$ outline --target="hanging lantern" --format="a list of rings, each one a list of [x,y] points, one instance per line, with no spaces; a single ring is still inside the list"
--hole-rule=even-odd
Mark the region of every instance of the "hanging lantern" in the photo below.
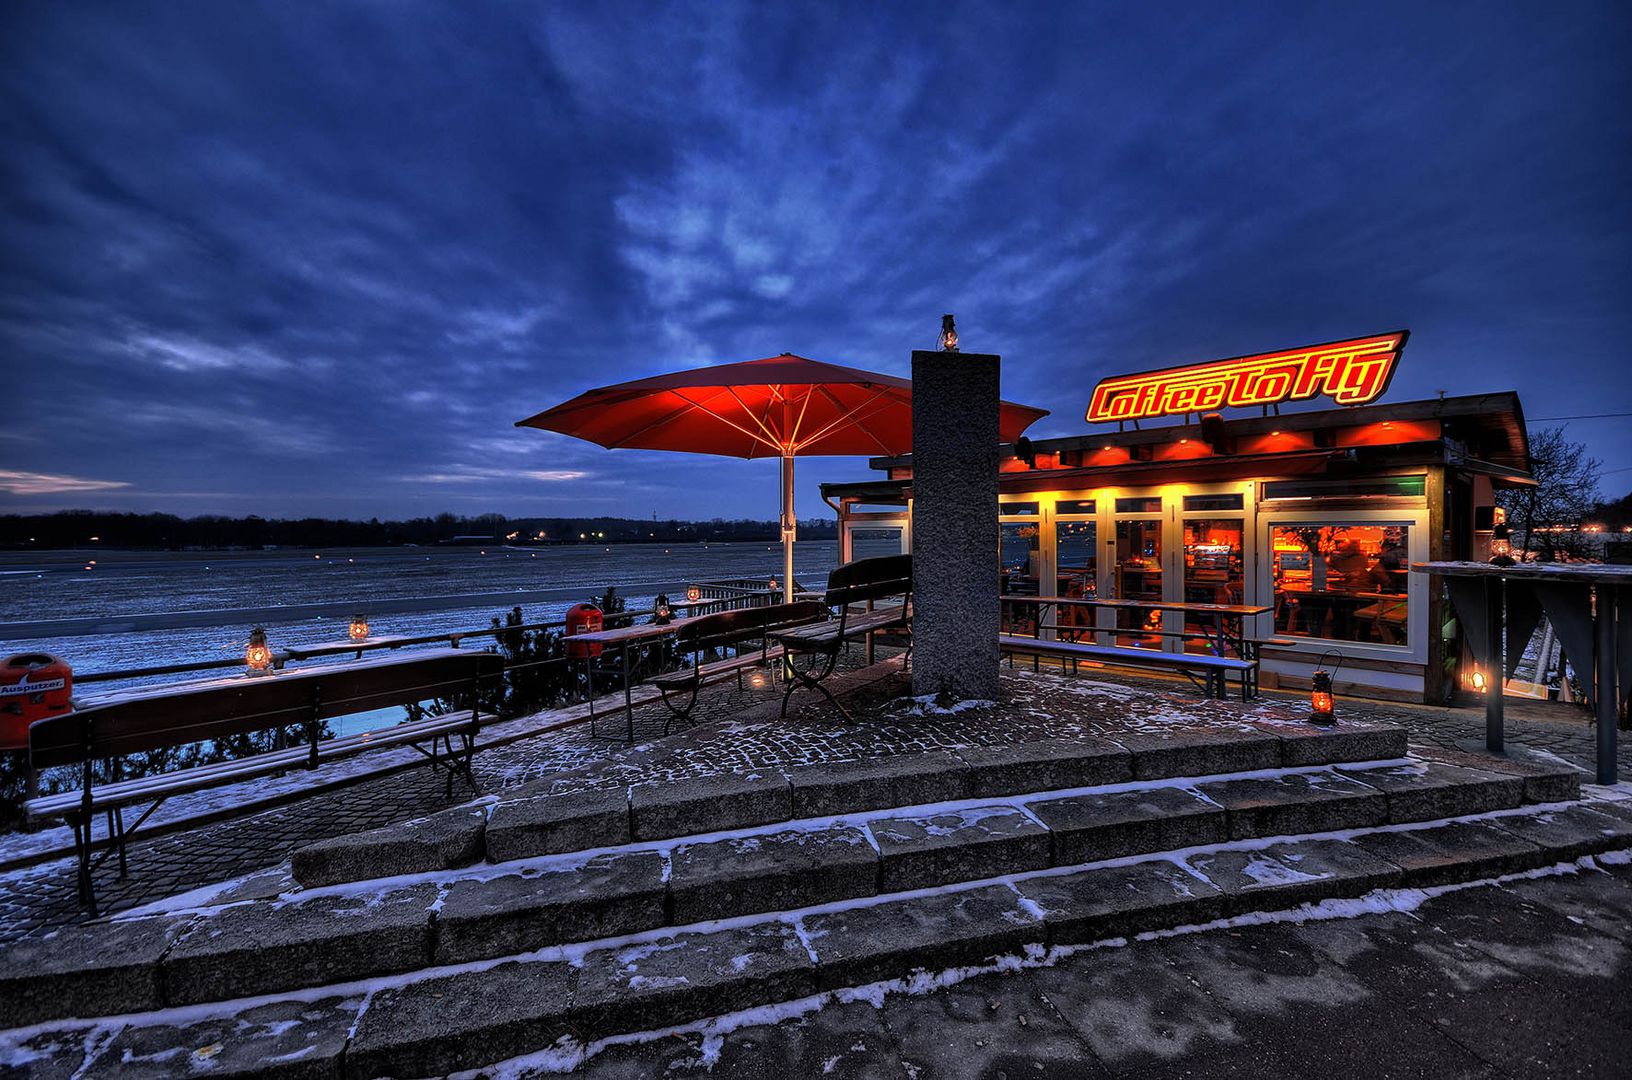
[[[1341,665],[1342,655],[1334,650],[1328,650],[1321,658],[1311,678],[1311,707],[1310,722],[1320,726],[1331,726],[1335,724],[1335,717],[1333,687],[1333,678],[1336,671]],[[1325,670],[1325,662],[1328,656],[1336,655],[1337,662],[1330,671]]]
[[[359,613],[353,616],[348,628],[348,634],[351,641],[359,643],[366,641],[369,633],[369,625],[366,615]]]
[[[942,320],[942,327],[940,335],[940,346],[943,351],[958,351],[958,336],[954,322],[954,315],[945,313]]]
[[[265,630],[258,627],[252,630],[246,648],[245,661],[251,675],[263,675],[271,673],[272,663],[272,655]]]
[[[688,602],[695,603],[701,599],[701,588],[694,584],[688,586],[686,594]]]
[[[1503,567],[1514,566],[1516,562],[1511,553],[1511,531],[1504,521],[1495,525],[1492,532],[1490,564]]]
[[[664,594],[657,594],[654,606],[655,611],[654,624],[659,625],[666,625],[671,621],[672,613],[668,597]]]

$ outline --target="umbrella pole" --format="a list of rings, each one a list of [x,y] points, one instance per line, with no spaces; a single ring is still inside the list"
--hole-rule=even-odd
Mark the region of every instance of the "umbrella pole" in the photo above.
[[[786,453],[781,459],[782,501],[781,533],[784,558],[783,589],[785,602],[791,603],[794,599],[793,546],[795,539],[796,526],[794,492],[794,456]]]

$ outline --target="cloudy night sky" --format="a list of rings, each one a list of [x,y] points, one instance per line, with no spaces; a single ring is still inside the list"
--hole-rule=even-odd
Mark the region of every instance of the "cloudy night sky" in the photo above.
[[[1632,410],[1632,9],[1622,4],[1243,5],[773,4],[12,3],[0,15],[0,351],[7,379],[0,443],[0,510],[115,509],[401,518],[439,512],[686,517],[775,516],[776,464],[605,449],[511,424],[596,384],[784,352],[905,375],[912,348],[932,348],[942,312],[956,312],[966,349],[1003,354],[1005,397],[1055,410],[1031,435],[1074,434],[1099,376],[1408,327],[1413,331],[1389,399],[1517,388],[1530,418]],[[1632,419],[1571,421],[1605,469],[1605,495],[1632,490]],[[822,515],[816,482],[865,476],[864,459],[822,459],[801,465],[800,513]]]

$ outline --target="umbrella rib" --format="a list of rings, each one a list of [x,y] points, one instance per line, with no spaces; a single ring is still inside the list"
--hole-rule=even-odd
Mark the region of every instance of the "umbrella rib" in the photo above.
[[[782,447],[771,438],[765,436],[772,434],[767,431],[766,435],[762,435],[729,419],[724,415],[696,402],[691,402],[692,405],[730,427],[748,436],[754,440],[780,452]],[[725,387],[735,400],[746,410],[746,406],[732,387]],[[684,400],[691,401],[677,391],[671,391]]]
[[[875,406],[872,411],[880,411],[877,403],[889,393],[891,388],[879,387],[872,396],[855,408],[837,418],[800,443],[799,446],[809,445],[819,440],[843,424],[850,423],[859,425],[860,419],[865,416],[869,406]],[[843,409],[842,403],[829,395],[836,407]],[[872,432],[866,432],[876,442],[880,441]],[[887,453],[887,447],[883,447]]]
[[[871,413],[856,416],[853,422],[858,429],[872,439],[883,454],[890,454],[894,452],[891,446],[867,425],[872,416],[882,412],[885,402],[880,402],[877,408],[873,409]]]
[[[759,417],[755,415],[753,411],[732,386],[723,387],[732,397],[743,411],[753,422],[759,426],[764,435],[760,441],[772,446],[780,452],[783,448],[782,443],[777,440],[776,433]],[[766,384],[772,395],[778,395],[779,387],[775,384]]]
[[[668,423],[693,410],[700,409],[709,411],[674,390],[667,391],[687,404],[675,410],[641,428],[609,444],[609,448],[618,448]]]
[[[789,447],[796,451],[799,441],[798,435],[811,400],[817,388],[816,384],[809,384],[806,388],[806,392],[798,414],[787,437]]]

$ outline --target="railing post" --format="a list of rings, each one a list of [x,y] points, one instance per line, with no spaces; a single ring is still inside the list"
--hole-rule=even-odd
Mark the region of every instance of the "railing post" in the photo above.
[[[1490,576],[1486,582],[1486,599],[1487,639],[1491,670],[1487,675],[1486,698],[1486,748],[1495,753],[1502,753],[1505,746],[1503,688],[1506,669],[1505,654],[1505,624],[1504,584],[1501,576]]]
[[[1617,729],[1619,694],[1616,688],[1616,591],[1607,584],[1600,583],[1596,587],[1595,617],[1596,621],[1594,702],[1596,715],[1596,783],[1610,785],[1617,783]]]

